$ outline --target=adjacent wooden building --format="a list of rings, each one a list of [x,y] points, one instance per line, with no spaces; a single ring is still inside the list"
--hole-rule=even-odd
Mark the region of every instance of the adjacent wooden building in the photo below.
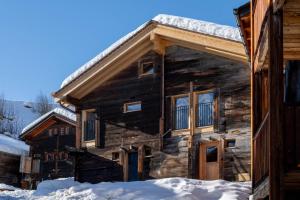
[[[220,179],[243,181],[250,179],[250,69],[243,44],[238,29],[197,20],[167,15],[160,15],[124,37],[76,71],[64,81],[61,88],[53,95],[58,102],[66,106],[71,104],[76,107],[77,120],[76,129],[76,149],[71,150],[76,159],[75,179],[82,182],[118,181],[122,180],[129,181],[178,176],[202,179]]]
[[[252,101],[252,142],[253,146],[252,155],[252,166],[254,199],[299,199],[300,189],[300,151],[299,138],[300,128],[299,124],[300,116],[300,50],[300,0],[254,0],[249,3],[242,6],[235,11],[248,53],[249,59],[251,63]]]
[[[0,183],[2,183],[13,186],[18,187],[20,186],[20,182],[22,174],[19,171],[20,161],[22,156],[28,155],[29,146],[24,143],[24,142],[19,140],[8,134],[1,133],[0,136]]]
[[[76,115],[70,111],[62,108],[55,108],[55,109],[45,114],[24,128],[20,137],[23,140],[30,146],[29,156],[23,158],[20,169],[23,174],[23,182],[27,182],[28,187],[35,188],[38,183],[43,180],[65,177],[74,177],[74,163],[73,159],[69,154],[67,148],[75,148],[75,137]]]

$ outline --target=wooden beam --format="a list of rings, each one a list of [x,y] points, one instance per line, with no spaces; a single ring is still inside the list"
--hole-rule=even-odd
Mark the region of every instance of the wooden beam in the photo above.
[[[284,5],[286,0],[273,0],[274,4],[273,2],[273,12],[275,13],[279,10],[283,8]]]
[[[26,139],[30,139],[38,135],[48,128],[49,127],[56,123],[56,120],[52,117],[50,118],[45,121],[41,123],[37,126],[32,129],[25,137]]]
[[[270,147],[269,145],[270,153],[269,165],[270,167],[269,171],[270,187],[270,199],[275,200],[280,200],[284,199],[283,182],[283,124],[282,126],[283,118],[283,90],[284,92],[283,83],[283,14],[281,9],[277,13],[270,12],[269,35],[270,57],[269,78],[269,103],[270,109],[269,113],[270,121],[269,127],[270,133]]]
[[[154,29],[153,32],[161,36],[162,38],[172,42],[173,43],[177,44],[193,49],[204,51],[215,54],[235,60],[241,61],[246,63],[247,59],[244,47],[241,42],[231,40],[203,34],[196,33],[175,28],[158,25],[158,28]]]
[[[161,89],[160,93],[161,97],[161,114],[159,128],[160,136],[160,147],[161,151],[163,148],[163,136],[165,132],[165,55],[161,55]]]
[[[77,149],[81,148],[82,132],[82,122],[81,111],[79,111],[81,110],[77,111],[76,116],[77,119],[76,124],[76,148],[79,148]]]

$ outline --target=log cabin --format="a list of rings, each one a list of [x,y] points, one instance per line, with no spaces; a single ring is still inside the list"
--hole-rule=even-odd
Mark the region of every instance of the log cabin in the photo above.
[[[221,178],[234,181],[245,181],[250,180],[250,69],[243,44],[238,29],[231,27],[193,19],[168,15],[159,15],[122,38],[77,70],[63,81],[61,88],[52,94],[56,101],[65,106],[73,105],[76,109],[77,120],[76,131],[76,148],[72,152],[76,159],[75,179],[81,182],[120,181],[132,181],[176,176],[210,180]]]
[[[37,119],[25,127],[22,131],[20,138],[26,142],[30,147],[29,156],[22,158],[20,169],[23,174],[23,188],[35,188],[39,182],[43,180],[74,176],[74,162],[66,148],[75,148],[75,137],[76,115],[70,111],[62,108],[55,108]]]
[[[251,65],[251,83],[252,113],[251,117],[252,143],[252,170],[254,199],[299,199],[300,189],[300,139],[299,135],[300,131],[299,121],[300,117],[300,86],[300,0],[252,0],[251,2],[241,6],[234,11],[241,31]]]
[[[0,133],[0,183],[2,183],[13,186],[18,187],[20,186],[21,176],[21,172],[20,174],[19,169],[21,158],[22,156],[27,155],[29,150],[29,146],[24,143],[24,142],[17,139],[10,134],[8,133]]]

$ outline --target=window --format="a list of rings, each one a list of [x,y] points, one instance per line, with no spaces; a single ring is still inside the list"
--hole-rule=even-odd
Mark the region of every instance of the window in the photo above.
[[[69,135],[70,129],[70,127],[66,127],[65,131],[65,135]]]
[[[84,140],[87,141],[94,140],[95,138],[95,126],[96,114],[95,112],[85,111],[85,115],[84,116],[85,120],[83,121],[84,125],[83,123],[84,131]]]
[[[213,125],[214,117],[214,93],[210,92],[211,93],[203,93],[197,94],[196,111],[196,127],[200,127],[209,126]]]
[[[206,162],[217,162],[218,160],[218,148],[215,146],[211,146],[213,147],[207,147],[206,154]]]
[[[183,96],[179,97],[175,97],[174,101],[173,110],[173,119],[174,129],[178,130],[181,129],[185,129],[189,128],[189,97],[187,96]]]
[[[54,128],[53,131],[53,135],[57,135],[57,128]]]
[[[236,140],[234,139],[226,139],[225,142],[225,147],[230,147],[228,148],[232,147],[235,147]]]
[[[65,129],[66,128],[62,127],[60,129],[60,135],[64,135],[65,133]]]
[[[151,62],[144,62],[146,63],[142,63],[140,66],[140,74],[139,72],[140,76],[155,74],[154,73],[154,64]]]
[[[113,152],[112,155],[112,160],[115,161],[119,161],[119,152]]]
[[[125,103],[124,106],[124,113],[139,111],[141,111],[141,102],[133,102],[131,103]]]
[[[52,137],[53,133],[52,129],[49,129],[48,131],[49,137]]]

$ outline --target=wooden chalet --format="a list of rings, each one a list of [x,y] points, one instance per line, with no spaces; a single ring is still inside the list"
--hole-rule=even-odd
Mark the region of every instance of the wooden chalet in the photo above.
[[[243,44],[238,29],[192,19],[167,15],[159,15],[118,41],[79,69],[64,81],[61,88],[53,94],[57,102],[66,106],[71,104],[76,107],[77,120],[76,131],[76,148],[73,152],[76,160],[75,179],[82,182],[86,181],[95,183],[102,181],[128,181],[177,176],[201,179],[220,179],[244,181],[250,179],[250,69]]]
[[[21,164],[20,170],[24,174],[23,179],[23,187],[35,188],[38,183],[43,180],[74,176],[74,161],[65,147],[74,148],[75,146],[75,137],[76,115],[70,111],[62,108],[56,108],[45,114],[25,127],[19,137],[26,142],[30,147],[29,156],[23,158]]]
[[[244,42],[248,50],[248,55],[251,62],[252,102],[252,142],[253,146],[252,153],[252,167],[254,195],[254,199],[299,199],[300,189],[300,139],[299,135],[300,131],[299,121],[300,117],[300,86],[300,0],[252,0],[250,3],[246,4],[235,10],[240,28],[243,35]]]

